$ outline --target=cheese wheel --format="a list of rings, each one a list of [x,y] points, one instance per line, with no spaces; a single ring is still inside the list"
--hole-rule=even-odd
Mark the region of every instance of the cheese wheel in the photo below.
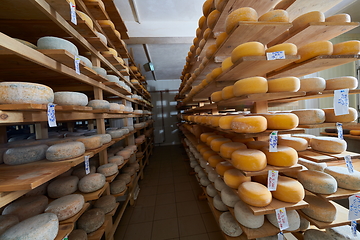
[[[215,181],[219,176],[215,170],[211,167],[211,169],[208,173],[208,178],[211,182],[215,182]],[[209,168],[210,166],[208,165],[207,167]]]
[[[91,100],[90,102],[89,100],[88,106],[93,108],[94,109],[110,109],[110,103],[108,101],[104,100]]]
[[[267,53],[271,52],[284,51],[285,55],[296,55],[297,53],[297,46],[295,44],[291,43],[281,43],[283,44],[278,44],[268,48],[264,51]]]
[[[110,183],[110,193],[114,195],[124,192],[127,189],[126,182],[127,181],[123,180],[119,179],[121,180],[116,180]]]
[[[228,187],[223,180],[219,177],[219,178],[216,179],[214,183],[214,187],[219,191],[223,190],[223,189]]]
[[[297,92],[300,88],[300,79],[295,77],[286,77],[282,78],[274,79],[268,81],[268,91],[269,93],[274,92]]]
[[[215,26],[221,13],[219,10],[215,9],[216,10],[211,11],[209,15],[207,17],[207,27],[211,29],[213,29]]]
[[[289,16],[287,11],[280,9],[276,10],[273,10],[266,13],[259,17],[258,21],[271,22],[289,22]]]
[[[202,148],[200,151],[200,153],[201,155],[208,151],[211,151],[211,148],[207,146],[206,148]]]
[[[217,50],[217,48],[215,44],[208,46],[207,50],[206,48],[205,56],[207,59],[211,59],[213,55],[214,55]]]
[[[19,165],[33,162],[45,159],[45,154],[48,148],[48,146],[43,144],[43,145],[28,146],[11,148],[7,149],[3,154],[3,162],[8,165]]]
[[[208,161],[208,159],[212,156],[217,155],[217,153],[212,150],[211,150],[204,152],[202,155],[203,159],[206,161]]]
[[[203,28],[204,24],[206,21],[206,17],[205,16],[201,16],[198,21],[198,25],[200,29]]]
[[[222,70],[222,72],[224,72],[229,69],[230,69],[233,64],[232,59],[233,58],[229,57],[225,59],[224,59],[221,66]]]
[[[86,232],[82,229],[76,229],[72,231],[68,236],[68,240],[87,240],[87,236]]]
[[[231,159],[232,153],[236,150],[245,149],[247,148],[245,144],[238,142],[229,142],[222,144],[220,148],[220,156],[223,156],[221,157]]]
[[[247,148],[252,149],[256,149],[260,150],[260,149],[269,145],[269,142],[263,141],[252,141],[244,143],[246,144]]]
[[[214,6],[214,1],[212,0],[206,0],[203,4],[202,8],[203,12],[203,14],[206,18],[208,16],[211,11],[211,10]]]
[[[322,194],[331,194],[336,192],[337,190],[337,182],[335,178],[328,174],[324,172],[310,170],[306,170],[304,171],[300,171],[297,176],[297,178],[301,183],[304,187],[306,189],[312,192]]]
[[[220,118],[219,123],[219,127],[222,129],[227,130],[231,129],[232,120],[240,116],[238,115],[227,115],[229,116],[224,116]]]
[[[324,172],[329,174],[336,179],[337,182],[339,187],[351,190],[360,190],[360,172],[354,170],[354,173],[350,174],[346,167],[342,167],[330,166],[326,168],[325,167]]]
[[[219,127],[220,118],[223,116],[213,116],[211,119],[211,124],[210,125],[215,128]]]
[[[20,39],[16,38],[12,38],[15,40],[33,49],[37,49],[38,47],[35,45],[27,41]]]
[[[303,151],[307,150],[308,146],[308,142],[304,139],[303,138],[289,137],[283,137],[278,139],[278,143],[279,145],[291,147],[297,151]]]
[[[85,145],[85,149],[88,150],[95,149],[101,147],[102,145],[101,137],[94,135],[96,136],[93,136],[78,138],[77,141],[81,142]]]
[[[15,215],[7,214],[9,215],[0,215],[0,236],[8,229],[20,222],[19,221],[18,217]]]
[[[59,221],[62,221],[72,217],[78,213],[83,207],[85,202],[83,195],[79,194],[73,194],[65,196],[64,196],[53,201],[48,205],[44,212],[47,213],[53,213],[57,216]]]
[[[314,22],[323,22],[325,21],[325,17],[323,13],[319,11],[311,11],[313,12],[308,12],[302,15],[301,15],[292,21],[292,27],[289,29],[290,33],[294,33],[299,31],[303,29],[308,26],[309,23]]]
[[[204,31],[203,35],[203,39],[207,40],[211,35],[212,33],[212,29],[208,28]]]
[[[325,18],[325,22],[338,22],[336,23],[343,22],[351,22],[351,17],[350,15],[346,13],[341,13],[343,14],[338,14]]]
[[[237,142],[244,143],[244,144],[248,142],[254,141],[256,140],[252,137],[248,138],[244,138],[241,136],[235,136],[230,139],[234,142]]]
[[[201,34],[202,32],[201,28],[197,28],[196,31],[196,36],[197,38],[201,38]],[[191,48],[190,51],[192,52],[194,51],[191,51]]]
[[[267,165],[266,155],[261,151],[260,150],[252,149],[243,149],[241,150],[237,150],[232,153],[231,157],[231,161],[234,167],[241,170],[246,171],[259,171],[264,169]]]
[[[231,54],[231,59],[232,63],[235,63],[242,58],[248,56],[264,56],[265,54],[265,48],[263,44],[259,42],[249,42],[241,44],[234,49]]]
[[[215,208],[216,209],[223,212],[224,211],[228,211],[228,209],[226,205],[222,202],[221,197],[217,194],[213,199],[213,204]]]
[[[46,159],[52,161],[58,161],[65,160],[81,156],[85,153],[85,145],[81,142],[67,142],[63,143],[55,144],[49,147],[46,152]]]
[[[231,207],[233,208],[238,201],[240,201],[239,197],[236,191],[235,190],[228,187],[229,188],[225,188],[221,191],[221,195],[220,195],[223,202],[223,203],[229,207]]]
[[[225,100],[229,99],[234,97],[234,91],[233,93],[234,86],[226,86],[228,87],[224,87],[222,90],[222,99]]]
[[[54,100],[54,94],[52,89],[46,86],[41,84],[22,82],[0,82],[0,104],[21,104],[25,103],[44,104],[52,103]]]
[[[196,56],[199,56],[201,52],[201,51],[205,45],[206,41],[207,40],[204,39],[200,40],[199,45],[198,49],[197,47],[195,54],[196,52]],[[199,70],[198,70],[200,73],[200,70],[198,67]],[[199,73],[195,74],[198,75],[198,74]]]
[[[60,38],[56,37],[46,36],[47,37],[42,37],[37,40],[37,45],[38,49],[63,49],[69,52],[73,55],[76,55],[76,57],[79,53],[77,47],[71,42],[67,40]]]
[[[215,8],[219,10],[220,11],[222,11],[224,7],[227,2],[226,0],[214,0],[214,4]]]
[[[325,122],[334,122],[332,123],[341,122],[351,122],[355,121],[358,117],[358,114],[355,108],[349,107],[349,113],[347,114],[335,116],[335,113],[333,108],[327,108],[322,110],[325,112]]]
[[[261,184],[254,182],[244,182],[239,186],[238,190],[238,194],[241,200],[245,203],[252,206],[259,207],[264,207],[270,204],[272,200],[272,196],[270,190],[269,192],[268,188]]]
[[[218,155],[212,155],[214,156],[210,156],[208,159],[209,166],[210,166],[214,168],[221,162],[222,162],[226,161],[221,157]]]
[[[308,204],[309,202],[309,206],[299,210],[301,211],[309,217],[322,222],[332,222],[335,220],[336,216],[336,209],[334,205],[330,202],[329,201],[319,197],[311,195],[306,195],[304,199]]]
[[[327,166],[327,164],[325,163],[317,163],[310,160],[305,159],[303,158],[299,158],[298,161],[298,163],[304,166],[309,170],[319,171],[323,172],[324,170]]]
[[[214,196],[218,195],[217,191],[213,185],[211,184],[207,186],[206,189],[207,195],[209,195],[211,197],[216,197]]]
[[[237,26],[239,21],[252,21],[256,22],[258,18],[258,14],[257,13],[253,8],[247,7],[242,7],[244,8],[239,8],[230,13],[227,17],[225,21],[225,23],[226,31],[229,35],[233,29],[233,28]]]
[[[243,232],[239,225],[230,212],[224,212],[226,213],[222,213],[219,218],[219,224],[220,228],[227,236],[234,237],[239,237]]]
[[[91,173],[80,179],[80,180],[78,184],[78,188],[80,192],[87,193],[94,192],[98,190],[104,186],[106,182],[106,179],[104,175],[99,173]]]
[[[221,162],[217,164],[215,169],[217,173],[221,176],[224,176],[224,174],[227,170],[234,169],[235,169],[233,165],[230,162],[224,161],[222,162]]]
[[[350,40],[352,41],[348,41],[339,43],[333,45],[333,55],[356,55],[360,54],[360,41],[356,40]]]
[[[325,239],[329,239],[329,236],[323,231],[316,229],[308,229],[304,232],[303,237],[304,235],[304,240],[312,240]]]
[[[307,134],[294,134],[291,136],[299,138],[303,138],[303,139],[307,140],[309,147],[310,145],[311,140],[314,136],[315,138],[315,135]]]
[[[331,90],[348,89],[356,89],[358,85],[358,79],[354,77],[350,76],[346,76],[344,77],[340,77],[326,80],[326,86],[325,90]]]
[[[263,116],[266,118],[267,122],[267,129],[272,129],[277,130],[275,129],[284,130],[292,129],[297,127],[299,123],[299,119],[298,118],[295,114],[289,113],[278,113],[274,114],[264,114]]]
[[[296,61],[295,62],[295,63],[299,63],[307,60],[314,57],[322,55],[332,55],[333,51],[333,46],[331,42],[329,41],[319,41],[315,42],[312,42],[298,48],[298,55],[300,55],[300,59]]]
[[[116,198],[114,196],[110,195],[100,197],[98,200],[97,199],[94,205],[95,208],[99,208],[103,210],[106,213],[104,214],[111,212],[116,206]]]
[[[208,148],[208,146],[206,144],[202,143],[198,144],[196,146],[197,151],[200,152],[200,150],[204,148]],[[206,143],[206,138],[205,141]],[[200,136],[201,138],[201,135]]]
[[[310,228],[310,222],[306,219],[304,217],[300,216],[300,225],[299,229],[300,231],[304,231]]]
[[[298,155],[296,150],[290,147],[278,145],[277,148],[278,152],[269,152],[269,147],[265,147],[261,149],[265,154],[267,158],[267,163],[270,165],[282,167],[288,167],[292,166],[296,164],[298,159]]]
[[[249,182],[251,181],[251,177],[246,177],[242,172],[237,169],[230,169],[225,171],[223,177],[225,184],[231,188],[236,189],[238,189],[241,183],[242,184],[244,182]]]
[[[51,182],[47,187],[47,193],[50,198],[59,198],[73,193],[77,190],[77,186],[79,181],[79,177],[75,176],[66,176],[68,177],[64,177],[58,178]]]
[[[296,210],[287,210],[286,213],[289,227],[285,229],[287,230],[285,231],[294,231],[300,228],[300,216]],[[270,214],[266,214],[266,217],[269,221],[272,224],[276,227],[279,228],[279,226],[277,218],[276,213],[272,213]]]
[[[230,139],[226,138],[217,138],[215,139],[210,142],[210,146],[212,150],[216,152],[220,152],[220,149],[222,145],[226,143],[230,143],[231,141]]]
[[[264,215],[255,216],[248,206],[242,201],[240,200],[235,204],[234,209],[234,214],[237,221],[242,225],[248,228],[252,228],[252,229],[256,228],[260,228],[264,223]]]
[[[219,34],[216,39],[215,43],[217,48],[221,48],[220,47],[228,37],[228,34],[225,32],[223,32]]]
[[[318,77],[314,77],[312,78],[308,78],[300,79],[300,89],[297,91],[314,92],[321,92],[325,89],[326,85],[326,82],[324,78]]]
[[[360,136],[360,130],[350,130],[350,133],[351,135]]]
[[[101,227],[105,221],[105,214],[102,209],[97,208],[93,208],[93,209],[88,210],[80,216],[80,217],[77,222],[77,227],[86,231],[86,233],[90,233],[95,231]]]
[[[97,22],[101,25],[105,26],[109,26],[113,29],[115,29],[115,27],[114,23],[110,20],[97,20]]]
[[[214,80],[215,79],[222,73],[222,69],[223,68],[219,67],[214,69],[211,71],[211,76]]]
[[[234,96],[239,96],[249,94],[262,93],[266,93],[268,90],[268,83],[266,79],[267,78],[259,77],[250,77],[252,78],[247,78],[239,80],[234,84],[233,88],[233,92]]]
[[[58,105],[66,106],[67,105],[71,105],[86,106],[88,103],[88,98],[85,94],[77,92],[55,92],[54,95],[54,103]]]
[[[210,145],[212,140],[216,139],[217,138],[223,138],[223,136],[221,135],[211,135],[206,138],[206,143],[209,147]]]
[[[283,202],[296,203],[304,199],[305,195],[305,191],[304,188],[300,182],[294,179],[288,177],[282,176],[278,176],[278,179],[276,191],[271,192],[273,197]]]
[[[261,116],[246,116],[244,117],[238,117],[233,119],[231,123],[231,128],[234,132],[241,133],[257,133],[265,131],[267,128],[267,121],[265,117]]]
[[[117,173],[118,171],[118,165],[115,163],[110,163],[102,165],[97,168],[97,172],[102,174],[106,177],[111,176]]]
[[[298,110],[294,110],[290,112],[294,114],[299,118],[299,124],[319,124],[324,122],[325,120],[325,113],[323,110],[319,109],[302,109]]]
[[[311,139],[311,146],[314,150],[322,152],[335,153],[341,153],[345,151],[346,151],[347,145],[346,141],[335,137],[315,137]]]
[[[208,137],[212,135],[216,135],[216,133],[212,132],[206,132],[208,133],[203,133],[200,135],[200,139],[201,141],[206,143]],[[199,149],[198,149],[199,151],[201,150]],[[205,147],[204,144],[203,146]]]

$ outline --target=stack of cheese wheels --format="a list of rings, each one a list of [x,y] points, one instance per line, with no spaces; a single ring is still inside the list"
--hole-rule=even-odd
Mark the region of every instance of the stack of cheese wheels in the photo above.
[[[295,114],[291,113],[277,113],[273,114],[262,114],[262,116],[264,116],[267,122],[267,129],[276,130],[287,130],[292,129],[297,127],[299,123],[299,119]]]
[[[354,77],[350,76],[343,76],[345,77],[340,77],[329,79],[326,80],[326,86],[325,90],[331,90],[348,89],[356,89],[358,85],[358,79]]]
[[[226,19],[225,24],[226,31],[229,35],[235,26],[236,27],[239,22],[242,21],[250,21],[254,22],[258,20],[258,15],[256,11],[252,8],[248,7],[244,7],[235,10],[228,15]]]
[[[0,82],[0,104],[22,104],[27,103],[42,104],[46,104],[54,102],[54,94],[52,89],[46,86],[41,84],[22,82]]]
[[[235,96],[239,96],[249,94],[262,93],[266,93],[268,90],[268,83],[266,79],[267,78],[259,77],[249,77],[251,78],[247,78],[239,80],[234,84],[233,89],[233,95]]]
[[[325,113],[323,110],[319,109],[301,109],[297,110],[290,111],[298,117],[299,121],[299,124],[319,124],[325,122]]]
[[[312,78],[308,78],[300,79],[300,89],[298,90],[299,92],[303,91],[308,92],[322,92],[326,87],[326,82],[324,78],[318,77],[314,77]]]
[[[266,117],[260,116],[246,116],[242,117],[237,117],[231,120],[231,128],[234,132],[241,133],[258,133],[262,132],[266,130],[268,126]]]
[[[310,142],[310,144],[311,148],[317,151],[332,153],[341,153],[345,151],[347,147],[347,144],[345,140],[333,137],[313,137]]]

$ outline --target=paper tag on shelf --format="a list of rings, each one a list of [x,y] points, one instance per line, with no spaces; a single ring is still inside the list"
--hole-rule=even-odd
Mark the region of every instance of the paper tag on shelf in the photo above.
[[[76,25],[77,25],[77,18],[76,11],[76,7],[74,3],[70,2],[69,5],[70,3],[70,8],[71,22]]]
[[[80,71],[80,58],[77,56],[75,56],[75,60],[74,65],[75,63],[75,69],[76,73],[80,75],[81,74]]]
[[[68,240],[68,235],[67,235],[61,240]]]
[[[274,170],[269,170],[268,172],[267,187],[269,191],[276,191],[277,187],[278,177],[278,171]]]
[[[279,228],[281,231],[285,229],[289,228],[289,225],[286,213],[286,209],[284,208],[280,208],[275,210],[276,211],[276,215],[279,227]]]
[[[351,231],[353,236],[356,237],[357,237],[357,227],[356,229],[357,225],[357,222],[355,221],[351,221]]]
[[[279,232],[281,233],[278,233],[277,238],[278,236],[278,240],[284,240],[284,236],[283,232]]]
[[[349,113],[349,96],[348,98],[349,89],[342,89],[338,90],[335,90],[334,93],[334,108],[335,116],[344,115]]]
[[[277,131],[273,131],[270,135],[269,142],[269,152],[277,152],[278,134],[277,136],[278,131],[277,133]]]
[[[350,174],[352,174],[354,171],[354,169],[350,155],[347,155],[343,158],[345,158],[346,165]]]
[[[85,170],[86,174],[89,174],[90,172],[89,158],[90,158],[87,154],[85,157]]]
[[[348,220],[355,220],[359,218],[360,218],[360,195],[359,195],[356,194],[349,197],[349,211]]]
[[[285,59],[285,52],[283,51],[277,51],[275,52],[270,52],[266,53],[267,60]]]
[[[343,130],[342,123],[337,122],[336,124],[338,136],[338,138],[343,140],[344,139],[343,136]]]
[[[51,103],[49,103],[47,108],[47,112],[48,122],[49,127],[55,127],[57,126],[55,112],[55,104]]]

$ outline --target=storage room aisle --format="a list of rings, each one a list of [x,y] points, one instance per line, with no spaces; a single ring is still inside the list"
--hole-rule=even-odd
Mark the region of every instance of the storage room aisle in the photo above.
[[[144,174],[144,178],[139,184],[141,189],[135,205],[127,208],[115,234],[113,239],[120,240],[163,240],[167,239],[196,240],[222,240],[223,238],[218,225],[209,209],[207,201],[198,199],[198,195],[203,193],[195,177],[189,174],[191,169],[188,161],[185,161],[187,157],[181,145],[173,145],[171,146],[155,147],[153,155],[150,160],[150,164],[145,169]]]

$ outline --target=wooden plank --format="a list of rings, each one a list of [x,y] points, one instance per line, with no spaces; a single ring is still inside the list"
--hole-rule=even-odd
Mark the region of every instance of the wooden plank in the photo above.
[[[80,194],[84,196],[85,202],[93,200],[96,200],[101,197],[105,190],[109,187],[109,183],[107,181],[104,186],[100,189],[94,192],[90,193],[83,193],[79,191],[76,191],[75,194]]]
[[[107,82],[103,84],[125,95],[130,95],[131,93],[126,90],[126,89],[121,86],[116,82]]]
[[[87,239],[90,240],[100,240],[104,234],[105,233],[106,225],[109,224],[105,221],[103,225],[97,230],[94,232],[87,234]]]
[[[275,213],[275,210],[281,208],[285,207],[287,211],[288,210],[294,210],[304,208],[308,206],[309,206],[309,204],[303,200],[297,203],[287,203],[273,198],[271,203],[268,206],[264,207],[256,207],[248,205],[254,215],[263,215],[273,213]]]
[[[97,1],[91,1],[83,0],[83,1],[85,4],[92,17],[96,19],[97,20],[109,20],[109,17],[105,9],[105,6],[104,6]]]
[[[336,127],[336,123],[322,123],[320,124],[301,124],[297,126],[300,128],[323,128],[334,127],[334,128]],[[356,122],[352,122],[348,123],[342,123],[345,129],[347,126],[356,125],[358,124]],[[337,134],[336,135],[337,137]]]
[[[334,200],[345,199],[355,194],[359,194],[360,192],[359,190],[351,190],[345,189],[338,187],[336,192],[332,194],[326,194],[328,195],[322,194],[313,193],[320,197],[326,199],[330,200]]]
[[[120,70],[125,69],[125,66],[120,63],[116,57],[114,55],[103,52],[101,53],[105,58],[106,59],[118,69],[116,70]]]
[[[325,162],[338,160],[336,158],[331,156],[325,155],[323,153],[315,152],[311,150],[305,150],[307,151],[302,151],[298,152],[299,157],[300,157],[316,162]]]
[[[119,172],[120,171],[117,172],[114,174],[110,176],[106,177],[106,182],[110,182],[109,183],[113,182],[116,177],[118,176]]]
[[[83,213],[90,207],[90,203],[86,202],[85,202],[81,210],[76,214],[72,217],[65,220],[59,222],[60,225],[62,225],[75,224],[76,222]]]
[[[347,138],[349,139],[360,140],[360,136],[353,135],[349,134],[344,134],[343,136],[346,140]],[[322,132],[319,134],[323,135],[336,137],[339,135],[336,133],[330,133]],[[347,126],[346,129],[348,128]]]
[[[263,132],[259,133],[247,133],[241,134],[243,133],[237,133],[233,131],[229,130],[224,130],[220,128],[212,128],[215,130],[226,133],[233,134],[240,137],[245,138],[257,137],[268,136],[272,133],[270,132],[276,131],[274,130],[267,130]],[[285,130],[278,130],[278,134],[290,134],[303,133],[305,132],[304,129],[296,128],[295,129]]]
[[[56,240],[62,240],[72,232],[74,228],[74,224],[65,224],[63,225],[59,225],[59,230],[57,235],[55,239]]]
[[[344,160],[345,158],[345,156],[349,156],[353,159],[355,159],[360,158],[360,154],[358,153],[346,151],[343,152],[338,154],[332,154],[326,153],[327,155],[332,156],[339,160]]]
[[[128,189],[127,187],[125,190],[117,194],[111,194],[115,197],[125,196],[123,195],[125,195]]]
[[[106,44],[99,39],[101,38],[95,37],[87,37],[86,39],[96,50],[101,52],[102,51],[108,51],[108,48]]]
[[[302,166],[298,164],[297,164],[290,167],[280,167],[268,165],[267,164],[266,168],[260,171],[255,171],[257,172],[251,171],[247,171],[239,170],[246,176],[256,176],[263,175],[267,174],[269,170],[275,170],[281,172],[285,172],[298,171],[302,169]],[[230,161],[231,163],[231,160]]]
[[[29,189],[27,190],[22,190],[10,192],[0,192],[0,208],[4,207],[4,206],[13,201],[17,199],[25,194],[31,190]]]

